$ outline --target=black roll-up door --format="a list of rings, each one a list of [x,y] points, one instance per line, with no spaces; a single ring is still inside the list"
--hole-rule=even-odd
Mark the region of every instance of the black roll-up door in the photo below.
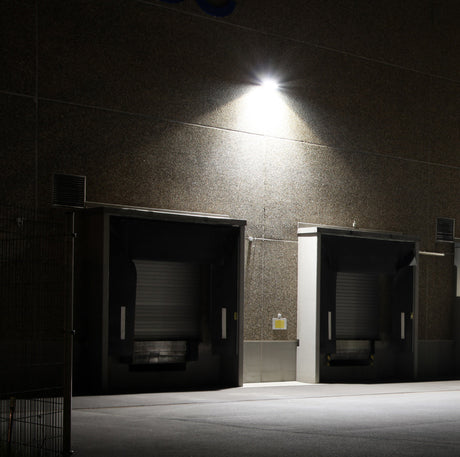
[[[377,339],[379,331],[378,325],[379,321],[378,282],[378,277],[376,274],[355,272],[337,272],[336,287],[336,339]]]
[[[199,265],[192,263],[165,261],[134,260],[137,272],[135,315],[134,336],[135,340],[188,339],[198,338],[200,334],[200,270]]]

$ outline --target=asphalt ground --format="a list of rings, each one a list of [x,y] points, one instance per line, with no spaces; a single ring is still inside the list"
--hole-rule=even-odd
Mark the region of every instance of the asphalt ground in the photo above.
[[[382,384],[321,384],[279,383],[247,384],[243,387],[222,390],[191,392],[179,392],[73,398],[72,445],[77,457],[131,456],[174,457],[280,456],[343,457],[377,457],[384,456],[453,457],[460,456],[460,381]]]

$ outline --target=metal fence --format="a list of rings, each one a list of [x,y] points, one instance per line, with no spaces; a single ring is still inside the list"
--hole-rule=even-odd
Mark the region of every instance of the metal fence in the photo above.
[[[64,212],[51,211],[44,213],[18,208],[0,206],[0,454],[15,456],[50,456],[61,455],[70,450],[71,368],[71,323],[73,242],[71,220]]]
[[[62,455],[63,451],[64,403],[62,389],[55,392],[39,391],[35,392],[21,393],[19,398],[12,396],[8,399],[0,400],[0,416],[3,439],[3,454],[14,456],[53,456]],[[24,398],[28,395],[32,398]]]

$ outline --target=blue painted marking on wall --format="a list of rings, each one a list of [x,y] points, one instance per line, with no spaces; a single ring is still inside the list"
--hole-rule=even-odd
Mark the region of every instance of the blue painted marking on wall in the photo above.
[[[224,5],[220,6],[215,5],[209,0],[195,0],[200,7],[200,8],[208,14],[215,16],[222,17],[230,15],[233,11],[236,5],[236,2],[232,0],[227,1]]]
[[[232,0],[227,1],[221,5],[217,5],[213,3],[213,0],[195,0],[199,7],[205,12],[210,15],[218,17],[222,17],[230,15],[234,10],[236,5],[236,1]],[[184,0],[161,0],[168,3],[179,3]]]

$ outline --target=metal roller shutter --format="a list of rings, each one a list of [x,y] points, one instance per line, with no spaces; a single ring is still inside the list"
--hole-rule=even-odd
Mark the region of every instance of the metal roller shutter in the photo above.
[[[378,275],[366,273],[337,272],[336,289],[336,339],[377,339],[379,331],[378,324],[379,313],[378,288]]]
[[[159,340],[197,338],[200,333],[200,270],[198,265],[190,263],[146,260],[134,260],[137,274],[134,336],[136,340]]]

